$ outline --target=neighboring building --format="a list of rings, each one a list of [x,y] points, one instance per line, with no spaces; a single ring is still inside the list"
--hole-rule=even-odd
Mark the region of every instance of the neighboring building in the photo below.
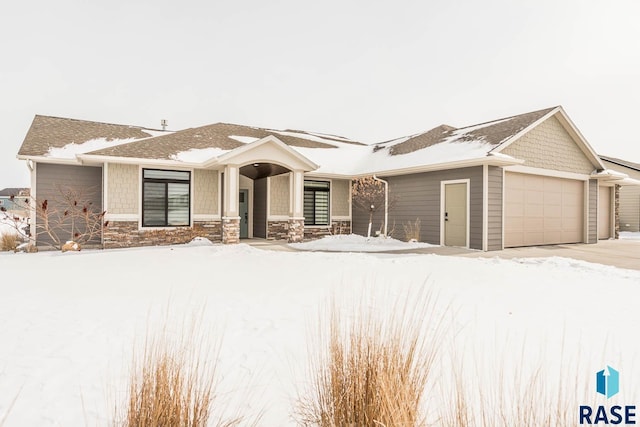
[[[235,243],[244,238],[280,239],[294,242],[335,232],[365,233],[368,214],[351,210],[351,179],[373,174],[389,183],[389,193],[398,200],[389,215],[389,223],[401,224],[421,218],[421,241],[490,251],[515,246],[584,242],[595,243],[599,236],[598,205],[600,188],[621,182],[624,177],[603,173],[604,165],[560,106],[463,128],[442,125],[427,132],[370,146],[341,137],[293,130],[276,130],[221,123],[173,132],[36,115],[17,157],[28,161],[32,179],[32,196],[37,200],[51,198],[55,188],[66,185],[93,189],[93,207],[106,211],[109,223],[100,242],[104,248],[180,243],[201,235],[215,242]],[[608,225],[613,234],[616,225]]]
[[[29,194],[29,188],[5,188],[0,191],[0,210],[8,212],[25,217],[27,214],[27,209],[25,209],[28,204]]]
[[[619,193],[619,223],[620,231],[631,231],[636,232],[640,231],[640,186],[636,185],[630,185],[620,188]],[[607,168],[629,176],[631,178],[640,181],[640,163],[636,163],[608,156],[600,156],[603,162]]]

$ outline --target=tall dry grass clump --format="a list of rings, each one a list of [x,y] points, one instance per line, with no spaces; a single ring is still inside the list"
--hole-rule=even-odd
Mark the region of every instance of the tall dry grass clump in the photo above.
[[[5,233],[0,236],[0,251],[15,251],[17,247],[21,242],[21,240],[18,234],[12,233]]]
[[[420,239],[421,226],[421,222],[419,218],[415,218],[417,219],[413,222],[407,222],[403,224],[403,228],[406,241],[419,241]]]
[[[360,305],[351,316],[343,316],[334,301],[329,311],[328,319],[321,319],[321,326],[328,324],[328,331],[321,331],[319,348],[311,348],[311,380],[309,389],[303,392],[296,409],[295,419],[302,425],[326,427],[343,426],[373,427],[390,426],[421,426],[426,424],[422,407],[423,399],[434,363],[442,333],[442,316],[437,316],[431,296],[423,292],[414,300],[408,295],[386,309],[374,302],[370,305]]]
[[[130,375],[127,396],[121,408],[116,408],[116,427],[203,427],[211,425],[228,427],[238,425],[242,419],[240,416],[225,420],[221,418],[213,421],[214,404],[218,404],[216,392],[216,361],[219,344],[213,344],[200,332],[198,323],[194,322],[176,335],[170,334],[166,325],[158,335],[147,335],[141,355],[134,358]]]

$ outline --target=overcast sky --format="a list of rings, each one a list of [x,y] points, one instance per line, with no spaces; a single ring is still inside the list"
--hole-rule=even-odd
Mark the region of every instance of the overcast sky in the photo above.
[[[351,1],[257,0],[215,1],[108,0],[99,2],[72,0],[5,1],[0,14],[0,188],[30,185],[26,165],[15,157],[35,114],[40,114],[159,128],[163,117],[174,130],[220,122],[331,133],[366,142],[376,142],[423,131],[444,123],[459,127],[561,104],[596,152],[640,162],[640,137],[637,130],[640,106],[640,0],[581,0]]]

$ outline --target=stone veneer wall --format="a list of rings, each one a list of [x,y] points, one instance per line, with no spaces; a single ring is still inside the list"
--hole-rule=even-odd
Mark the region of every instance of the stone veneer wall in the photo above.
[[[208,239],[213,242],[222,242],[221,224],[220,221],[210,221],[194,222],[193,227],[158,228],[138,229],[138,221],[117,221],[110,223],[103,233],[103,245],[105,249],[114,248],[136,247],[145,246],[157,246],[188,243],[196,237],[203,237]]]
[[[304,225],[304,220],[291,219],[283,221],[269,221],[267,225],[267,240],[284,240],[290,243],[301,242],[304,238],[304,234],[305,230]]]
[[[239,243],[240,239],[240,217],[234,217],[232,218],[223,218],[222,227],[222,243],[227,244],[234,244]]]
[[[267,240],[288,240],[289,228],[289,223],[288,219],[283,221],[267,221]]]

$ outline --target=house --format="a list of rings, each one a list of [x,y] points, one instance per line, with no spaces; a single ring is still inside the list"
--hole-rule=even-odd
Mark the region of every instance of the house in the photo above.
[[[640,186],[634,186],[628,185],[619,189],[619,225],[620,231],[629,231],[636,232],[640,231]],[[601,159],[606,167],[611,170],[624,174],[635,180],[640,180],[640,164],[617,158],[600,155]]]
[[[108,225],[97,243],[106,248],[181,243],[200,235],[216,242],[235,243],[244,238],[265,238],[295,242],[335,232],[365,233],[368,214],[351,209],[351,179],[372,174],[388,183],[389,194],[398,198],[393,210],[386,212],[389,225],[422,219],[421,241],[492,251],[506,247],[577,242],[596,243],[601,226],[614,236],[615,224],[598,224],[599,195],[628,177],[603,173],[605,166],[560,106],[460,128],[443,125],[426,132],[377,144],[369,145],[337,136],[294,130],[278,130],[219,123],[172,132],[139,127],[36,115],[18,154],[31,169],[32,195],[36,200],[54,200],[55,187],[72,186],[89,189],[93,208],[106,211]]]
[[[4,212],[9,212],[21,216],[26,216],[27,212],[24,208],[29,196],[29,188],[5,188],[0,191],[0,209]]]

